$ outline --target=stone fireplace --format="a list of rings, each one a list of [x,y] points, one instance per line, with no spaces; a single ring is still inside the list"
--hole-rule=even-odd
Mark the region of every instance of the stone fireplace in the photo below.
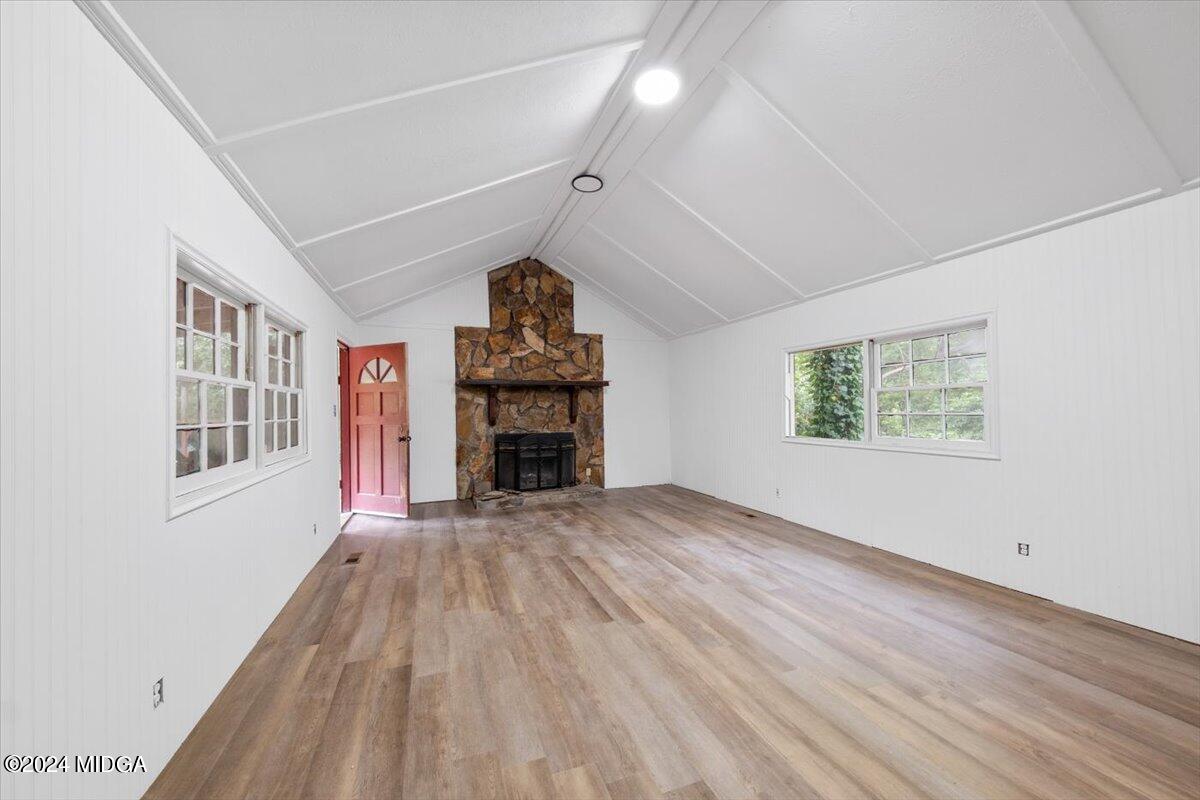
[[[560,443],[572,439],[573,483],[604,486],[603,393],[603,343],[601,335],[574,332],[574,287],[571,281],[535,259],[526,259],[499,268],[488,273],[489,327],[455,327],[456,391],[456,464],[458,497],[465,500],[511,482],[513,472],[496,479],[498,463],[502,470],[512,468],[497,446],[524,440],[538,447],[539,465],[553,446],[556,455],[562,457]],[[560,474],[559,485],[570,485],[571,481]],[[529,434],[556,434],[552,436],[529,438]]]

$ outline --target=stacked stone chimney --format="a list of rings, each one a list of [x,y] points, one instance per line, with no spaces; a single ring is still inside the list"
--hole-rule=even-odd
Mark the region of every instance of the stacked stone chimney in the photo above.
[[[460,379],[603,380],[603,342],[600,334],[581,334],[574,331],[574,283],[538,261],[529,258],[488,272],[490,327],[455,327],[456,377]],[[524,432],[573,432],[575,436],[577,481],[604,486],[603,389],[597,388],[578,389],[578,415],[573,425],[568,416],[568,392],[559,389],[499,388],[499,412],[494,428],[488,424],[486,389],[460,386],[456,391],[456,457],[458,498],[466,499],[491,489],[494,481],[492,443],[493,433]]]

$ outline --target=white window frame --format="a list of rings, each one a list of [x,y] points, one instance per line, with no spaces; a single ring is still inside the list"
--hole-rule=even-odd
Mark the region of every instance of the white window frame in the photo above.
[[[953,456],[998,460],[1000,456],[999,442],[998,383],[999,374],[995,311],[965,317],[885,331],[863,336],[853,336],[822,342],[787,347],[783,349],[783,440],[789,443]],[[932,336],[983,326],[989,378],[985,383],[958,384],[963,387],[982,386],[984,390],[984,420],[985,432],[983,441],[960,441],[890,437],[877,435],[877,394],[883,387],[878,385],[878,350],[881,345],[894,341]],[[861,440],[829,439],[794,435],[794,394],[793,355],[798,352],[833,348],[860,344],[862,355],[864,432]]]
[[[208,465],[207,433],[201,433],[199,449],[200,471],[182,476],[175,475],[174,462],[172,466],[176,494],[187,494],[254,470],[258,459],[253,444],[255,432],[254,383],[246,377],[246,352],[252,332],[249,322],[253,315],[253,305],[229,292],[218,290],[189,270],[178,270],[175,278],[187,283],[186,330],[196,332],[186,338],[185,367],[180,369],[173,358],[173,383],[177,384],[180,379],[195,381],[201,388],[205,383],[248,389],[249,403],[246,427],[249,435],[246,459],[210,469]],[[241,336],[236,345],[239,349],[235,377],[222,376],[218,371],[221,339],[220,308],[223,303],[237,309]],[[210,337],[194,329],[194,291],[198,288],[214,297],[214,334]],[[210,373],[193,369],[195,335],[213,339],[214,372]],[[231,392],[226,391],[226,424],[213,426],[207,419],[208,393],[198,387],[198,421],[194,427],[202,431],[212,427],[231,428],[232,404]],[[172,428],[177,432],[183,424],[189,429],[194,426],[179,422],[177,403],[171,402]],[[227,458],[232,458],[231,437],[227,435]],[[172,343],[179,324],[172,318]],[[173,435],[171,444],[174,450],[176,440]]]
[[[305,348],[307,340],[303,330],[294,328],[289,322],[281,320],[273,314],[267,314],[262,330],[263,334],[262,370],[258,389],[260,396],[264,396],[261,433],[259,437],[259,444],[264,464],[278,463],[303,454],[307,448],[306,426],[307,422],[306,394],[304,386]],[[274,328],[292,339],[292,358],[286,362],[290,365],[289,383],[284,385],[281,381],[271,382],[269,361],[276,356],[270,355],[268,328]],[[298,419],[292,420],[290,413],[290,400],[285,404],[289,412],[288,427],[290,437],[291,422],[298,421],[299,444],[293,444],[281,451],[278,447],[278,392],[285,392],[289,396],[298,395]],[[276,405],[272,410],[270,423],[274,426],[272,451],[268,452],[265,443],[267,412],[264,393],[268,390],[272,392],[272,400]],[[281,348],[278,358],[282,366],[284,361]]]
[[[167,331],[165,337],[167,388],[167,465],[166,517],[172,519],[310,461],[307,426],[309,416],[308,393],[301,384],[299,401],[300,423],[300,445],[272,458],[264,452],[262,394],[266,373],[266,319],[297,334],[298,350],[296,355],[304,370],[309,363],[307,325],[281,309],[262,294],[224,269],[174,233],[168,231],[166,286]],[[246,461],[175,478],[176,377],[219,380],[250,389],[250,455]],[[176,368],[175,340],[176,322],[176,282],[178,278],[200,284],[201,288],[246,307],[242,345],[252,349],[248,375],[243,374],[236,380]],[[239,372],[247,369],[243,352]],[[208,480],[186,480],[207,474]],[[307,382],[308,376],[302,373],[302,381]],[[201,403],[207,401],[202,391]]]

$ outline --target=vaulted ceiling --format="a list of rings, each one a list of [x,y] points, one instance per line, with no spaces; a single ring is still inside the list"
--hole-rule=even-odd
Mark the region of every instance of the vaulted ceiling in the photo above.
[[[168,105],[300,262],[351,315],[362,319],[499,264],[532,254],[598,292],[666,337],[683,335],[1198,185],[1200,161],[1200,2],[709,2],[260,2],[85,0],[80,5]],[[633,100],[632,79],[650,65],[672,67],[682,78],[682,91],[668,106],[644,107]],[[593,196],[572,192],[569,179],[583,171],[599,174],[606,186]]]

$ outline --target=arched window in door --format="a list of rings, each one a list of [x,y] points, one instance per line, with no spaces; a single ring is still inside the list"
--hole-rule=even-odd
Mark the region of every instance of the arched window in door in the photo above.
[[[367,361],[360,373],[359,384],[380,383],[393,383],[399,381],[393,365],[385,358],[374,358]]]

